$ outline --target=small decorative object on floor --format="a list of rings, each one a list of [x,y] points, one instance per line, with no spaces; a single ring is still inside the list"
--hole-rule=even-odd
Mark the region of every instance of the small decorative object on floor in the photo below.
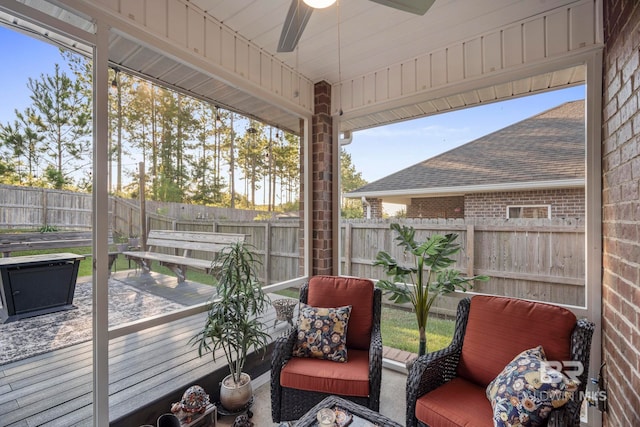
[[[250,421],[249,417],[245,414],[241,415],[239,415],[235,420],[232,426],[233,427],[253,427],[254,423]]]
[[[191,422],[194,417],[205,412],[210,402],[209,396],[201,386],[193,385],[185,391],[180,402],[174,403],[171,408],[171,412],[183,423],[187,424]]]

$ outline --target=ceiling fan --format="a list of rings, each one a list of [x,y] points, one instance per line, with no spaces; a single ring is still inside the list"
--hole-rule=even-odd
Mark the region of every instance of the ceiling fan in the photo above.
[[[291,52],[295,49],[300,38],[314,9],[326,7],[335,3],[335,0],[292,0],[291,4],[284,23],[277,49],[277,52]],[[370,1],[396,9],[418,15],[424,15],[428,9],[432,6],[435,0],[370,0]]]

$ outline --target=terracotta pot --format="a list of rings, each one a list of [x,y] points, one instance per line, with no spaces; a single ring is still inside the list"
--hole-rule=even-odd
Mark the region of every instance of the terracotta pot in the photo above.
[[[241,373],[241,379],[240,384],[235,384],[231,376],[231,375],[226,376],[221,383],[220,394],[220,401],[225,410],[232,412],[237,412],[245,408],[251,399],[252,395],[251,377],[245,373]]]

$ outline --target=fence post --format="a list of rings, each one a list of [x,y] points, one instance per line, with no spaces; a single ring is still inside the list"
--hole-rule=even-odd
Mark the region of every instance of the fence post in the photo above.
[[[351,257],[352,253],[351,242],[352,225],[349,221],[345,224],[344,245],[344,270],[343,274],[348,276],[351,272]]]
[[[470,277],[474,275],[474,256],[475,228],[473,224],[467,224],[467,240],[466,244],[467,264],[467,275]]]
[[[129,207],[128,210],[128,216],[127,220],[128,228],[127,234],[128,232],[128,236],[132,236],[133,234],[133,208]]]
[[[47,190],[43,188],[42,193],[42,214],[43,216],[42,221],[42,225],[46,227],[48,224],[48,205]]]
[[[271,284],[271,277],[270,270],[271,272],[270,261],[270,257],[271,235],[270,233],[271,229],[271,225],[269,221],[266,221],[265,225],[264,250],[264,261],[263,265],[264,273],[264,281],[267,285]]]
[[[109,196],[109,199],[111,203],[111,231],[112,233],[117,230],[117,215],[118,209],[117,204],[117,200],[114,196]]]

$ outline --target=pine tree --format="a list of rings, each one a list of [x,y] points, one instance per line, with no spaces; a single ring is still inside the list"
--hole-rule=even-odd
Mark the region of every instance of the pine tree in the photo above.
[[[85,167],[91,165],[91,141],[89,137],[91,130],[91,119],[92,115],[91,100],[85,96],[87,90],[83,88],[83,82],[77,79],[71,79],[65,72],[61,71],[59,64],[55,64],[54,75],[42,75],[37,80],[29,78],[27,86],[31,93],[30,97],[33,103],[29,116],[29,122],[43,139],[46,149],[48,165],[45,172],[45,177],[54,188],[62,188],[73,181],[72,174]]]

